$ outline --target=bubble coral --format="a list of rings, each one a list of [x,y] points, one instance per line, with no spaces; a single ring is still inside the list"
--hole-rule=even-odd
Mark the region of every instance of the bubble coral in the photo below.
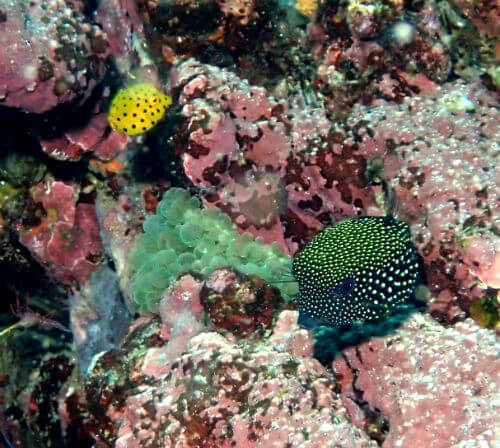
[[[181,188],[172,188],[166,192],[158,206],[156,215],[147,217],[144,223],[144,233],[137,236],[134,250],[131,255],[132,281],[132,290],[138,311],[157,311],[160,297],[170,283],[183,273],[189,272],[207,276],[217,268],[231,267],[247,275],[256,275],[267,281],[278,281],[291,272],[291,263],[280,244],[266,245],[261,237],[256,239],[249,233],[239,234],[235,225],[228,216],[217,208],[201,209],[199,200]],[[284,283],[279,285],[281,293],[286,297],[292,297],[297,290],[294,284]]]

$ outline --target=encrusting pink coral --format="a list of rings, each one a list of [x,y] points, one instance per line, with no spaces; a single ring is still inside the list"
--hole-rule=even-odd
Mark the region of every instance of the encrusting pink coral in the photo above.
[[[238,336],[245,337],[262,337],[263,332],[271,327],[275,313],[283,302],[278,289],[268,285],[261,279],[255,276],[247,276],[229,269],[217,269],[204,280],[200,295],[201,303],[209,316],[212,324],[215,328],[227,330]]]
[[[109,125],[106,113],[98,113],[92,117],[86,125],[82,127],[68,130],[60,136],[41,140],[40,143],[42,150],[47,154],[55,159],[67,161],[79,161],[85,152],[92,152],[97,157],[102,160],[109,160],[113,158],[123,151],[128,141],[128,136],[115,130],[109,129]]]
[[[203,195],[206,205],[219,207],[228,214],[240,229],[262,237],[266,242],[279,241],[293,253],[323,227],[324,223],[347,216],[354,216],[375,205],[372,192],[363,188],[365,161],[353,153],[353,146],[342,145],[342,135],[331,131],[331,125],[323,110],[305,107],[297,101],[289,103],[270,97],[264,89],[252,86],[228,71],[189,59],[171,71],[170,89],[182,89],[179,100],[184,118],[178,151],[182,154],[185,173]]]
[[[363,155],[372,166],[381,165],[376,175],[391,188],[395,206],[394,212],[410,224],[414,242],[424,259],[428,285],[436,297],[430,304],[431,314],[445,321],[452,321],[463,315],[471,300],[484,296],[486,285],[477,284],[481,275],[490,278],[498,251],[498,238],[495,234],[495,222],[500,218],[500,180],[494,166],[500,138],[498,99],[495,94],[476,84],[466,85],[459,81],[444,85],[428,97],[408,98],[400,105],[378,100],[372,108],[357,107],[347,122],[349,139],[357,142],[357,154]]]
[[[150,363],[142,364],[134,363],[142,372],[131,373],[130,378],[140,379],[147,371],[147,383],[128,396],[121,407],[110,407],[107,414],[117,425],[115,447],[129,448],[156,444],[172,448],[241,446],[251,448],[262,446],[279,447],[289,444],[309,448],[335,443],[343,447],[375,447],[376,443],[369,440],[365,434],[346,420],[347,412],[334,390],[331,376],[316,360],[286,351],[294,334],[308,333],[296,327],[298,312],[289,312],[277,321],[280,330],[273,337],[273,345],[239,345],[233,338],[206,331],[190,340],[183,354],[174,359],[163,358],[164,363],[154,371]],[[102,377],[104,365],[97,359],[93,374],[97,378]],[[144,359],[151,358],[147,351]],[[154,409],[153,414],[145,409]],[[159,349],[151,348],[155,353]]]
[[[45,181],[32,188],[32,198],[35,203],[41,203],[46,215],[39,224],[26,227],[20,225],[18,229],[21,243],[28,248],[38,261],[46,266],[51,275],[59,281],[68,284],[74,282],[85,283],[89,275],[97,268],[103,252],[94,205],[82,203],[76,203],[79,191],[78,187],[58,181]]]
[[[104,67],[106,40],[98,28],[91,25],[83,12],[83,2],[50,2],[50,11],[47,2],[29,2],[21,0],[6,2],[2,5],[2,23],[0,29],[0,39],[2,46],[0,69],[0,95],[3,105],[19,108],[28,112],[43,113],[61,104],[75,100],[82,102],[89,97],[93,90],[104,74]],[[4,14],[3,5],[8,5]]]
[[[319,11],[317,19],[308,30],[308,36],[316,63],[316,77],[314,82],[317,89],[324,94],[328,110],[340,118],[346,117],[355,103],[368,104],[376,98],[388,98],[399,101],[405,97],[423,93],[418,84],[412,82],[411,78],[415,75],[427,84],[446,81],[452,67],[449,42],[447,38],[448,32],[440,23],[438,10],[434,2],[424,1],[411,5],[411,16],[405,13],[407,8],[402,1],[375,1],[369,2],[355,1],[326,4]],[[398,27],[405,27],[404,36],[398,38]]]
[[[344,403],[352,399],[351,406],[355,403],[367,403],[370,409],[381,413],[388,421],[389,431],[382,445],[387,448],[406,446],[421,448],[432,446],[436,448],[461,447],[494,447],[500,436],[498,425],[497,409],[500,363],[498,356],[498,339],[492,331],[480,329],[471,319],[446,329],[427,316],[416,314],[394,334],[381,338],[375,338],[358,346],[345,350],[332,366],[344,396]],[[363,411],[355,404],[351,411],[352,415]]]

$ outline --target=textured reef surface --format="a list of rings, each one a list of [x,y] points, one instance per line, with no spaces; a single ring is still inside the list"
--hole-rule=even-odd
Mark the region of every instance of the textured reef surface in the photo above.
[[[500,6],[493,1],[311,0],[0,0],[0,447],[15,448],[336,448],[497,448],[500,442]]]

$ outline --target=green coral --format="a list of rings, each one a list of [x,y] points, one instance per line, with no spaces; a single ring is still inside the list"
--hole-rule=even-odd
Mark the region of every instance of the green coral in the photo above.
[[[195,273],[206,276],[217,268],[230,267],[248,275],[256,275],[269,282],[276,282],[291,274],[291,260],[278,242],[267,246],[261,238],[255,238],[249,233],[240,234],[230,218],[217,208],[202,208],[199,200],[183,189],[173,188],[166,192],[158,206],[156,215],[147,217],[144,223],[144,232],[136,237],[135,248],[131,255],[132,279],[132,290],[137,308],[141,312],[157,312],[159,300],[168,285],[180,275],[187,272]],[[296,294],[297,288],[294,283],[279,283],[278,286],[283,296],[289,298]]]

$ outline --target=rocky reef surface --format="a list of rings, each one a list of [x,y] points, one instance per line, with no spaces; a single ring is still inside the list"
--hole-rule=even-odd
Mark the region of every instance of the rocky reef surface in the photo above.
[[[0,446],[22,447],[216,447],[269,448],[370,447],[495,448],[500,441],[500,369],[500,105],[500,8],[494,2],[314,0],[100,0],[0,1],[0,438]],[[357,337],[348,338],[352,328],[306,329],[299,318],[298,292],[292,269],[293,257],[321,231],[349,217],[389,215],[407,223],[421,262],[422,284],[416,294],[420,306],[392,326],[391,316],[377,328],[359,323]],[[147,133],[128,135],[109,125],[108,112],[117,92],[124,98],[116,118],[133,123],[152,113]],[[140,83],[149,85],[139,107],[127,88]],[[169,107],[162,112],[153,105],[160,96]]]

